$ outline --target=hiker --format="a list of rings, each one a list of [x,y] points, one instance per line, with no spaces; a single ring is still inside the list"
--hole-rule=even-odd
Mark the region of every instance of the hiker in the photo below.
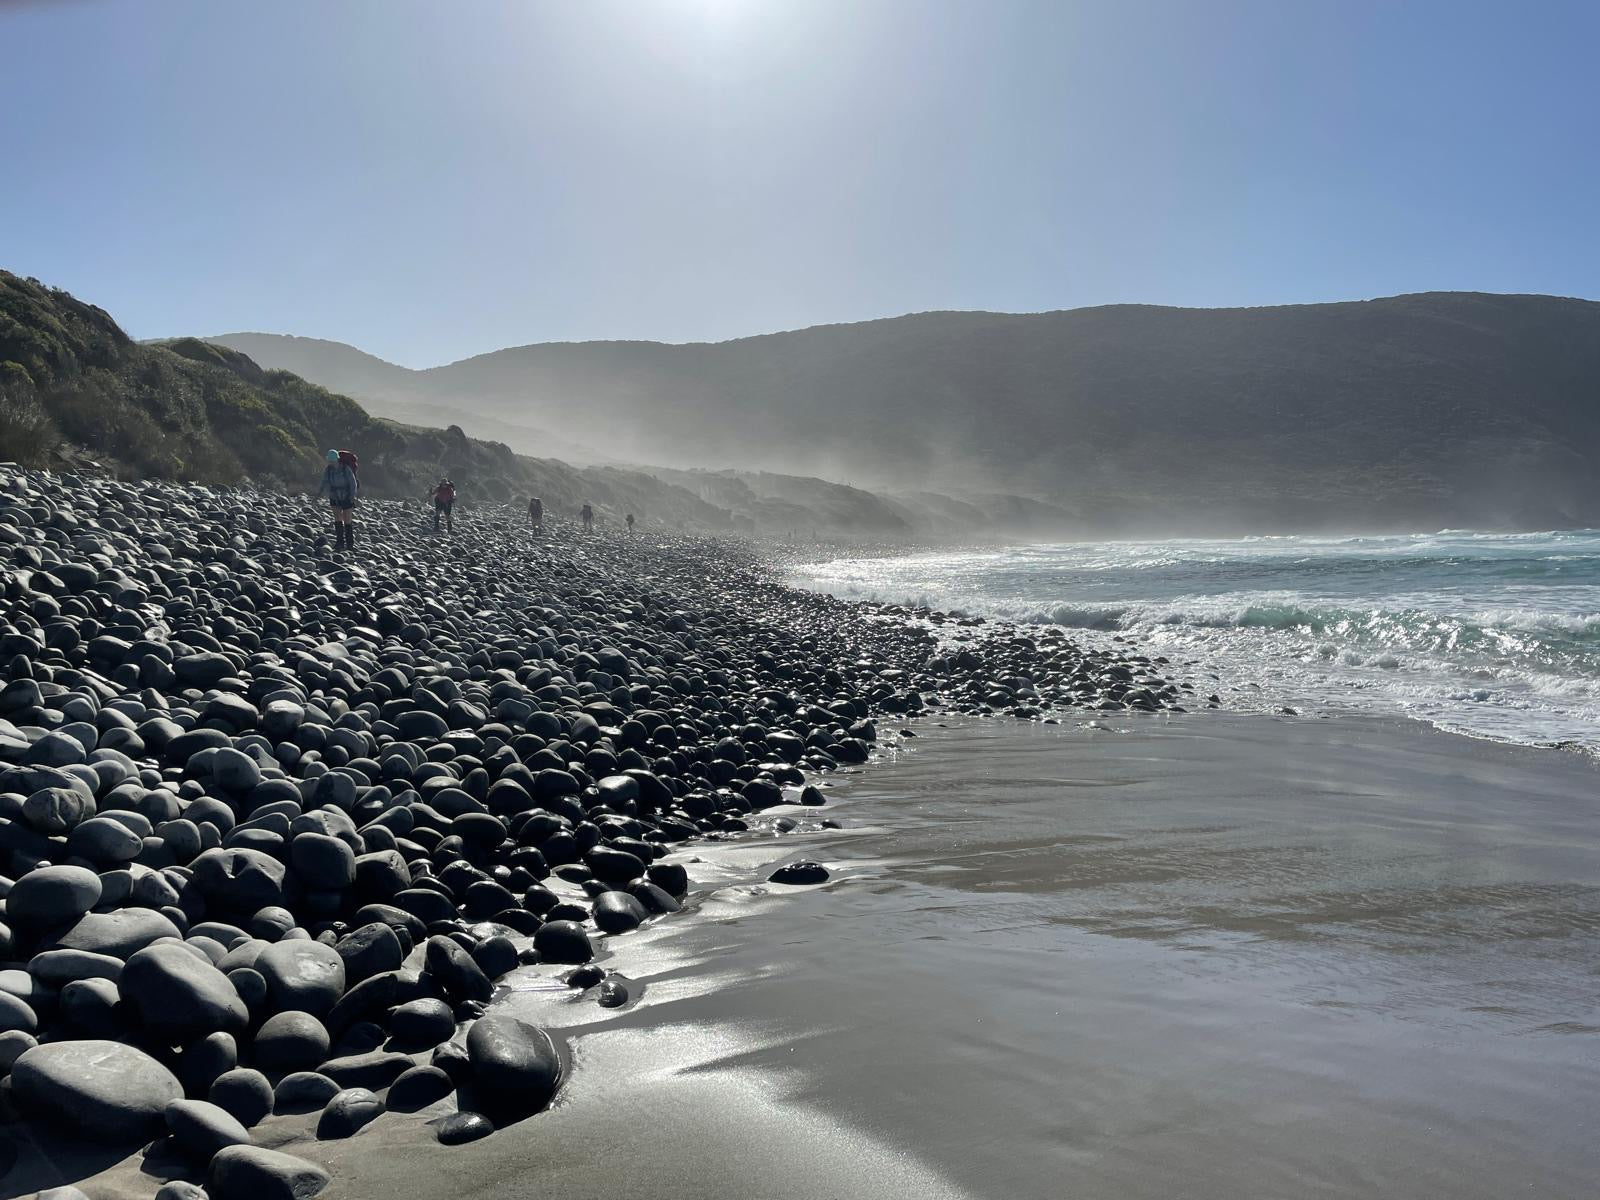
[[[441,515],[443,516],[447,532],[453,532],[453,522],[452,513],[455,496],[454,484],[447,478],[442,478],[432,493],[434,505],[434,533],[439,532]]]
[[[635,522],[635,518],[632,513],[628,513],[625,518],[628,532],[631,536],[633,532]]]
[[[529,520],[531,529],[537,534],[542,534],[542,520],[543,512],[542,499],[535,497],[529,500]]]
[[[582,507],[580,511],[580,518],[584,532],[592,532],[594,517],[593,509],[590,504],[586,502]]]
[[[354,538],[351,517],[359,492],[356,456],[352,452],[329,449],[326,455],[326,464],[317,496],[327,495],[334,513],[336,540],[336,549],[354,549]]]

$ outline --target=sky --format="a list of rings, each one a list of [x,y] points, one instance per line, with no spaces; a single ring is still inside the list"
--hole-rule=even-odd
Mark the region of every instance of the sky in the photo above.
[[[1043,310],[1122,302],[1215,306],[1297,303],[1450,288],[1600,297],[1599,3],[1395,0],[574,0],[565,3],[384,0],[0,0],[0,264],[103,306],[136,338],[259,330],[332,338],[415,368],[527,342],[620,338],[699,342],[933,309]]]

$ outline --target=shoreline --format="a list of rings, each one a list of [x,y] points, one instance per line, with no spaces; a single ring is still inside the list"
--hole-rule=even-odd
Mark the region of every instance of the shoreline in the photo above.
[[[834,788],[846,828],[717,843],[698,852],[696,895],[683,917],[621,940],[611,965],[642,985],[632,1004],[604,1011],[529,969],[496,1004],[558,1031],[576,1066],[570,1090],[520,1134],[487,1140],[443,1160],[425,1145],[420,1113],[337,1143],[305,1142],[307,1125],[277,1130],[287,1148],[326,1164],[359,1195],[402,1186],[419,1199],[523,1195],[530,1180],[584,1200],[644,1187],[667,1200],[724,1192],[766,1200],[918,1194],[967,1200],[1038,1194],[1058,1185],[1093,1195],[1167,1196],[1180,1178],[1193,1197],[1267,1200],[1295,1182],[1317,1194],[1489,1199],[1518,1177],[1541,1196],[1577,1200],[1598,1159],[1579,1138],[1583,1089],[1600,1080],[1600,1054],[1574,1008],[1587,976],[1578,962],[1545,1002],[1530,988],[1555,986],[1545,950],[1526,960],[1518,931],[1475,951],[1478,921],[1530,910],[1501,883],[1440,913],[1405,917],[1410,901],[1386,900],[1403,923],[1390,930],[1359,906],[1347,931],[1331,924],[1318,885],[1291,883],[1288,895],[1323,932],[1309,942],[1281,910],[1279,873],[1338,878],[1335,897],[1362,886],[1305,851],[1320,840],[1301,828],[1290,840],[1216,827],[1204,796],[1281,782],[1285,726],[1298,755],[1294,787],[1334,788],[1365,812],[1351,845],[1365,846],[1374,819],[1403,840],[1366,870],[1387,879],[1387,859],[1461,891],[1460,867],[1419,868],[1415,848],[1436,839],[1417,802],[1458,804],[1464,780],[1490,805],[1508,780],[1550,798],[1582,796],[1584,807],[1517,846],[1491,810],[1459,808],[1453,820],[1497,830],[1476,873],[1501,880],[1500,858],[1553,882],[1580,872],[1593,884],[1593,766],[1384,719],[1296,722],[1242,713],[1076,719],[1058,728],[973,719],[947,729],[927,727],[901,760],[860,769]],[[1025,852],[1005,821],[1023,796],[1005,764],[1019,755],[1077,775],[1071,796],[1115,796],[1107,818],[1165,828],[1148,806],[1166,794],[1185,812],[1179,827],[1145,849],[1079,816]],[[1257,877],[1260,913],[1169,909],[1112,916],[1100,898],[1186,888],[1170,855],[1183,854],[1198,881],[1257,842],[1282,862]],[[1472,1005],[1431,979],[1497,978],[1500,955],[1525,966],[1513,1007]],[[817,889],[765,885],[769,867],[798,853],[826,862],[835,878]],[[1334,784],[1355,745],[1376,759],[1364,771],[1410,802],[1385,808],[1357,782]],[[1112,864],[1062,888],[1046,855],[1066,852],[1078,874],[1110,853]],[[1431,1083],[1483,1060],[1460,1104]],[[1443,932],[1453,944],[1411,967],[1414,940]],[[1238,1116],[1223,1126],[1183,1103],[1186,1091]],[[1471,1132],[1494,1089],[1510,1089],[1490,1126]],[[1041,1125],[1023,1118],[1048,1096],[1064,1110]],[[1048,1016],[1051,1005],[1083,1027],[1063,1039]],[[1038,904],[1056,900],[1077,915],[1042,923]],[[1060,1076],[1021,1065],[1064,1055]],[[1338,1082],[1352,1069],[1369,1074],[1377,1089]],[[1237,1056],[1220,1076],[1207,1065],[1228,1047]],[[1486,903],[1485,916],[1456,929],[1457,914]],[[1054,985],[1035,977],[1064,954]],[[1076,1047],[1111,1040],[1076,1066]],[[1340,1153],[1360,1125],[1360,1158]],[[973,1126],[969,1104],[998,1106]],[[1519,1089],[1543,1078],[1542,1099]],[[962,851],[940,839],[959,829]]]
[[[475,948],[495,937],[509,937],[522,958],[502,970],[491,1002],[458,1008],[454,1045],[480,1017],[511,1020],[552,1035],[564,1078],[549,1105],[468,1146],[434,1146],[439,1120],[461,1105],[455,1090],[410,1112],[383,1112],[349,1138],[318,1138],[319,1111],[266,1117],[250,1129],[254,1145],[285,1151],[361,1194],[404,1186],[417,1195],[508,1195],[532,1174],[569,1195],[608,1194],[627,1144],[646,1135],[678,1140],[657,1150],[681,1169],[676,1178],[648,1177],[661,1194],[701,1195],[707,1163],[683,1159],[682,1145],[718,1146],[724,1188],[755,1196],[796,1196],[769,1182],[774,1163],[814,1183],[820,1170],[813,1141],[846,1139],[858,1165],[871,1164],[870,1180],[846,1169],[831,1184],[839,1195],[985,1196],[982,1180],[953,1178],[949,1164],[924,1160],[959,1131],[872,1124],[872,1102],[850,1119],[825,1103],[808,1105],[802,1119],[778,1097],[767,1047],[788,1045],[794,1035],[760,1016],[791,1011],[769,988],[787,953],[810,954],[819,969],[797,985],[814,988],[829,975],[806,940],[826,936],[805,914],[853,895],[872,912],[874,867],[860,849],[970,828],[971,819],[927,819],[897,806],[922,794],[933,805],[953,786],[984,797],[980,824],[1009,820],[1004,769],[987,779],[983,743],[1081,745],[1098,753],[1126,738],[1164,748],[1195,736],[1240,753],[1258,737],[1279,745],[1365,740],[1392,755],[1423,736],[1448,739],[1441,757],[1504,764],[1508,780],[1547,778],[1563,769],[1505,743],[1471,741],[1494,751],[1459,747],[1456,735],[1404,718],[1325,716],[1274,717],[1237,713],[1140,713],[1126,708],[1057,710],[1049,700],[1078,695],[1073,677],[1040,676],[1040,703],[984,655],[1069,662],[1071,638],[1002,622],[935,619],[894,606],[841,602],[778,583],[779,565],[721,542],[686,539],[677,546],[601,538],[531,547],[553,587],[540,610],[552,615],[563,572],[610,587],[621,569],[647,563],[654,588],[666,572],[720,560],[730,572],[701,604],[716,629],[697,649],[734,668],[742,638],[801,613],[809,637],[835,636],[829,623],[845,619],[859,645],[921,656],[910,672],[883,658],[869,669],[882,690],[875,698],[877,751],[859,761],[813,759],[811,744],[785,761],[768,742],[769,761],[715,794],[733,796],[748,781],[743,805],[699,821],[692,840],[673,839],[651,867],[688,866],[691,885],[672,900],[688,911],[645,921],[633,931],[591,935],[597,970],[582,990],[563,982],[573,967],[537,962],[524,932],[459,921],[437,927]],[[163,1179],[203,1181],[194,1161],[158,1137],[150,1152],[120,1159],[32,1125],[36,1143],[17,1146],[23,1160],[0,1180],[6,1198],[57,1183],[76,1183],[94,1200],[141,1200]],[[414,545],[440,568],[463,565],[462,544],[517,571],[504,549],[514,524],[488,520],[453,543],[429,542],[398,523],[378,541],[374,558],[400,562]],[[605,888],[580,856],[544,880],[551,898],[578,917]],[[820,858],[833,877],[818,887],[790,887],[765,881],[775,866],[807,855]],[[764,1150],[756,1156],[722,1138],[712,1113],[738,1109],[751,1129],[766,1129]],[[1169,666],[1140,658],[1130,644],[1128,675],[1098,673],[1124,694],[1139,695],[1139,672]],[[922,857],[899,860],[915,876],[960,869],[956,857],[931,847]],[[964,685],[942,687],[939,709],[908,703],[916,686],[964,678]],[[585,792],[588,821],[634,819]],[[593,707],[598,692],[551,701],[556,715]],[[769,989],[755,1006],[718,1014],[751,986]],[[586,593],[567,585],[562,611],[581,620]],[[777,930],[775,944],[754,936],[714,939],[712,931],[766,929]],[[847,803],[797,804],[803,785],[821,781],[823,798]],[[922,764],[948,762],[946,777],[929,793]],[[683,1112],[685,1098],[709,1079],[718,1094],[689,1101],[706,1111]],[[433,969],[419,942],[402,966],[407,971]],[[1083,779],[1081,786],[1112,786],[1123,767],[1108,759],[1108,779]],[[782,664],[781,640],[767,640],[754,652]],[[359,555],[327,564],[335,572],[364,567]],[[661,1038],[694,1052],[686,1058],[664,1054]],[[659,1130],[651,1105],[675,1109]],[[52,1173],[43,1164],[49,1158],[80,1164]],[[598,744],[620,736],[595,720]],[[575,1151],[573,1138],[589,1139],[599,1130],[602,1142]],[[915,956],[901,964],[913,976],[927,967]],[[544,1152],[551,1136],[563,1147],[553,1162]],[[754,1075],[722,1064],[762,1063]],[[849,1074],[849,1063],[833,1059],[829,1070]],[[1579,823],[1569,835],[1579,842],[1590,826]],[[543,720],[532,707],[516,723]],[[1025,720],[991,719],[1009,709]],[[822,777],[799,768],[831,766]],[[17,1138],[14,1111],[4,1131]],[[882,886],[903,887],[891,871]],[[842,816],[847,829],[822,827]],[[792,1142],[798,1124],[811,1132]],[[564,661],[540,652],[546,665]]]
[[[624,936],[681,907],[687,884],[673,852],[766,825],[763,814],[798,796],[814,817],[806,774],[867,762],[880,720],[948,708],[1033,717],[1064,702],[1161,711],[1185,695],[1151,662],[989,628],[942,649],[930,631],[877,611],[785,587],[751,548],[703,537],[531,539],[513,514],[486,513],[448,537],[430,536],[405,504],[361,505],[355,553],[329,552],[323,510],[274,494],[9,473],[0,484],[0,531],[13,548],[0,649],[13,656],[0,704],[0,850],[5,851],[7,961],[0,968],[9,1020],[4,1127],[58,1163],[62,1184],[93,1174],[105,1154],[50,1132],[47,1117],[155,1138],[141,1181],[206,1180],[214,1200],[233,1200],[247,1178],[328,1182],[314,1163],[256,1153],[269,1140],[256,1094],[271,1108],[310,1101],[322,1138],[345,1138],[387,1121],[390,1083],[449,1099],[465,1115],[437,1132],[479,1138],[533,1120],[574,1076],[543,1029],[491,1011],[493,982],[529,962],[588,964],[599,935]],[[394,1004],[451,1017],[452,1035],[401,1046]],[[598,969],[586,981],[606,1003],[629,1003],[628,982]],[[3,1181],[13,1195],[41,1164],[34,1152]],[[479,1021],[491,1038],[449,1051]],[[512,1081],[494,1057],[502,1043],[517,1064]]]

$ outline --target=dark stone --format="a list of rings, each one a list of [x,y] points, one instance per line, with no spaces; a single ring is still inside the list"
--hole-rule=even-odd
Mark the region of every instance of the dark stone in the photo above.
[[[521,1117],[540,1110],[550,1102],[561,1082],[562,1066],[554,1043],[546,1031],[508,1016],[485,1016],[474,1023],[467,1035],[466,1046],[472,1066],[474,1089],[490,1115]]]
[[[205,851],[190,864],[195,884],[207,901],[236,912],[254,912],[265,907],[282,905],[286,869],[283,863],[258,850],[219,847]]]
[[[330,1177],[324,1169],[302,1159],[280,1152],[252,1146],[232,1146],[221,1151],[211,1160],[206,1185],[211,1200],[310,1200],[327,1186]]]
[[[389,1109],[399,1112],[415,1112],[446,1097],[455,1090],[455,1083],[445,1071],[435,1066],[426,1065],[412,1067],[400,1075],[390,1087],[386,1099]]]
[[[495,1132],[495,1124],[482,1114],[459,1110],[440,1120],[436,1126],[436,1135],[439,1142],[446,1145],[459,1145],[478,1140]]]
[[[296,873],[309,888],[316,890],[342,891],[352,886],[356,878],[356,857],[350,846],[336,837],[315,833],[301,833],[289,843],[290,861]]]
[[[92,909],[102,894],[102,883],[94,872],[75,866],[47,866],[30,871],[17,880],[5,898],[5,919],[19,929],[40,930],[71,925]]]
[[[272,1085],[264,1074],[257,1070],[246,1068],[235,1068],[221,1074],[213,1081],[207,1096],[210,1102],[226,1111],[247,1128],[254,1126],[273,1111],[274,1095]]]
[[[316,1132],[317,1137],[324,1140],[339,1139],[354,1135],[385,1111],[385,1104],[373,1091],[363,1088],[350,1088],[341,1091],[331,1098],[319,1119]]]
[[[456,1021],[449,1006],[436,998],[421,998],[398,1006],[390,1013],[390,1028],[397,1044],[414,1049],[431,1048],[453,1037],[456,1029]]]
[[[328,1031],[316,1017],[305,1011],[283,1011],[269,1018],[256,1033],[254,1040],[255,1061],[264,1070],[289,1072],[314,1069],[328,1057],[330,1042]]]
[[[374,920],[341,937],[334,948],[344,962],[346,986],[353,987],[366,979],[383,972],[398,969],[406,956],[399,937],[391,926]]]
[[[594,956],[593,947],[581,926],[570,920],[547,921],[534,934],[534,947],[544,962],[563,964],[580,964],[590,962]]]
[[[165,1118],[174,1141],[183,1153],[202,1164],[209,1163],[214,1154],[231,1145],[250,1145],[251,1137],[245,1126],[231,1114],[214,1104],[199,1100],[179,1099],[168,1103],[165,1112]]]
[[[179,1080],[156,1060],[136,1048],[112,1041],[87,1040],[55,1042],[30,1048],[15,1061],[10,1074],[11,1093],[23,1111],[61,1123],[78,1136],[100,1141],[121,1142],[147,1137],[163,1126],[166,1104],[183,1096]]]
[[[342,1088],[340,1083],[322,1073],[303,1071],[289,1074],[279,1081],[274,1090],[273,1110],[280,1113],[298,1113],[321,1109]]]
[[[769,876],[769,882],[791,885],[809,885],[828,881],[829,873],[826,868],[817,863],[808,860],[784,865]]]
[[[426,944],[425,963],[428,971],[441,985],[450,999],[486,1001],[493,997],[494,985],[463,948],[450,938],[442,936],[429,937]]]
[[[272,1005],[282,1010],[297,1010],[320,1017],[329,1014],[343,993],[345,985],[343,960],[333,947],[310,940],[294,939],[277,942],[264,949],[255,960],[254,967],[265,979]]]
[[[415,1064],[408,1055],[391,1052],[374,1050],[332,1059],[322,1064],[320,1072],[346,1088],[366,1088],[377,1091],[387,1087],[402,1073]]]
[[[603,931],[611,935],[630,931],[639,927],[649,915],[640,902],[627,892],[607,891],[597,896],[594,903],[593,917],[596,925]]]
[[[119,980],[119,991],[124,1004],[134,1011],[145,1029],[179,1042],[216,1031],[242,1031],[249,1019],[248,1010],[228,979],[219,969],[179,944],[161,944],[142,949],[129,958]]]

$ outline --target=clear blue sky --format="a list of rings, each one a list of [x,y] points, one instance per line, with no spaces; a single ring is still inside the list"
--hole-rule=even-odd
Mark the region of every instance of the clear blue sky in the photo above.
[[[1600,3],[1359,0],[974,0],[596,0],[501,2],[143,0],[0,3],[0,262],[106,307],[135,337],[259,330],[335,338],[414,367],[526,342],[610,337],[703,340],[937,308],[1027,311],[1124,301],[1193,305],[1269,304],[1456,288],[1600,296],[1600,70]]]

